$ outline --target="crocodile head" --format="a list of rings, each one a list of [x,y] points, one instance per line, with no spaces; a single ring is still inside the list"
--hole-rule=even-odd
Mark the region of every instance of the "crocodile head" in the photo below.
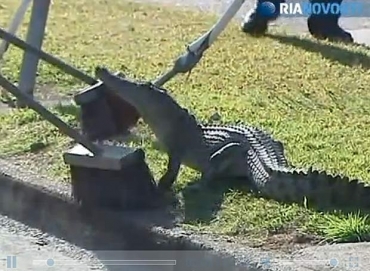
[[[113,74],[103,67],[97,67],[95,71],[96,77],[106,85],[108,90],[113,92],[128,103],[135,107],[145,122],[146,122],[156,135],[160,141],[164,137],[170,129],[174,129],[184,122],[196,122],[193,117],[189,115],[187,111],[183,108],[164,90],[157,87],[150,83],[140,83],[123,78]]]

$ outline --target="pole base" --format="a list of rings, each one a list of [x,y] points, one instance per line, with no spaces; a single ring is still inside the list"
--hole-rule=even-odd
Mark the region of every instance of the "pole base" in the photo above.
[[[76,202],[87,208],[107,208],[113,210],[126,210],[149,209],[154,207],[158,207],[159,196],[155,182],[149,168],[145,162],[145,154],[143,150],[117,146],[100,146],[103,151],[102,155],[96,156],[92,156],[87,149],[80,145],[76,146],[64,154],[64,160],[70,167],[72,190],[72,194]]]

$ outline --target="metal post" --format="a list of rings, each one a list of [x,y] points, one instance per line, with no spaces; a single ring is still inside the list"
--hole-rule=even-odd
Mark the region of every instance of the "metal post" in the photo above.
[[[58,58],[39,49],[32,46],[26,42],[0,28],[0,39],[3,39],[13,45],[21,49],[26,52],[28,52],[34,55],[50,64],[55,66],[63,71],[68,74],[74,77],[79,79],[87,84],[92,85],[96,84],[97,80],[81,71],[64,62]]]
[[[47,20],[50,4],[50,0],[33,0],[32,12],[26,40],[29,44],[39,49],[41,49],[44,37]],[[34,88],[36,81],[36,77],[39,60],[39,57],[31,53],[26,51],[23,56],[22,64],[19,82],[19,89],[23,92],[27,94],[31,97],[33,97]],[[16,104],[20,107],[25,107],[26,105],[22,101],[18,99]]]
[[[9,27],[7,31],[11,34],[16,35],[16,33],[24,18],[26,12],[32,0],[22,0],[21,4],[18,8],[11,21]],[[4,55],[8,48],[9,44],[6,40],[3,40],[0,46],[0,60],[1,62]]]

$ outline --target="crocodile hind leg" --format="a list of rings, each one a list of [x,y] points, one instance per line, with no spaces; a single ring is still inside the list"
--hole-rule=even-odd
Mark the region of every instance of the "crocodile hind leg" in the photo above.
[[[233,179],[242,179],[253,191],[254,187],[251,186],[251,173],[247,164],[245,164],[244,159],[247,150],[244,144],[236,141],[231,141],[218,148],[216,152],[211,155],[209,169],[202,173],[201,181],[194,185],[192,185],[191,189],[198,190],[206,188],[211,188],[214,186],[215,182],[224,179],[228,180]]]

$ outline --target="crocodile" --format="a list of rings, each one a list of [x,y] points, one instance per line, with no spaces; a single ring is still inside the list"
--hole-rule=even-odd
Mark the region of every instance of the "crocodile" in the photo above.
[[[201,179],[208,183],[216,179],[224,179],[243,178],[252,191],[266,198],[273,199],[281,202],[296,203],[300,204],[305,203],[320,209],[334,208],[370,210],[370,186],[356,179],[351,180],[347,177],[339,175],[332,175],[324,171],[320,171],[310,168],[306,170],[296,168],[289,164],[285,156],[283,144],[262,129],[243,124],[237,125],[212,125],[200,124],[193,115],[187,109],[180,106],[166,89],[158,87],[148,82],[139,82],[116,76],[103,67],[97,67],[95,71],[96,77],[104,83],[110,91],[136,108],[143,120],[153,132],[168,156],[167,170],[158,182],[158,188],[163,191],[170,190],[178,175],[182,164],[201,172]]]

